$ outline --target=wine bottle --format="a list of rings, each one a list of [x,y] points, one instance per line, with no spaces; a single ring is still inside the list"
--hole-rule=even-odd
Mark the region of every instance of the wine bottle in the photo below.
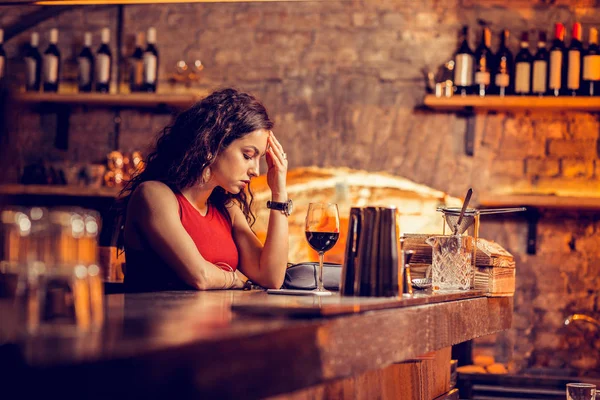
[[[156,92],[158,76],[158,52],[155,45],[156,43],[156,30],[154,27],[150,27],[147,32],[147,46],[143,53],[144,75],[143,90],[149,92]]]
[[[547,37],[545,32],[539,32],[538,38],[537,51],[533,59],[532,86],[532,93],[539,96],[545,95],[547,91],[548,69],[549,55],[546,46]]]
[[[585,96],[600,96],[600,50],[598,44],[598,30],[595,28],[590,28],[589,41],[588,47],[584,54],[583,58],[582,89],[581,94]]]
[[[548,94],[552,96],[558,96],[564,94],[566,89],[563,84],[566,79],[566,72],[565,49],[564,42],[565,28],[562,23],[555,23],[555,33],[553,43],[550,49],[549,54],[548,92]]]
[[[132,54],[129,61],[130,74],[130,92],[137,92],[142,91],[143,87],[144,77],[144,71],[143,52],[142,48],[143,40],[143,34],[139,32],[136,36],[136,40],[134,52]]]
[[[39,43],[39,34],[34,31],[31,35],[30,43],[25,53],[24,58],[26,70],[26,81],[25,83],[26,91],[40,91],[41,79],[42,58],[38,49]]]
[[[45,50],[43,58],[43,90],[46,92],[57,92],[59,87],[60,75],[61,54],[57,46],[58,40],[58,29],[54,28],[50,30],[49,38],[50,42],[48,48]]]
[[[110,30],[107,28],[103,28],[101,32],[101,44],[97,52],[95,65],[96,79],[95,87],[97,92],[108,93],[110,89],[111,74],[112,58],[112,54],[109,47],[110,37]]]
[[[512,94],[512,89],[511,74],[513,70],[513,59],[512,52],[507,48],[510,33],[506,29],[501,32],[501,42],[496,56],[497,64],[495,75],[494,83],[496,87],[496,93],[501,96]]]
[[[573,24],[571,41],[568,49],[567,82],[567,95],[574,96],[579,94],[581,87],[582,57],[583,50],[582,39],[582,31],[581,24],[577,22]]]
[[[475,93],[482,97],[489,93],[491,78],[491,69],[493,62],[493,55],[490,48],[491,46],[491,32],[488,27],[484,27],[482,31],[482,38],[480,43],[475,52],[475,59],[474,90]]]
[[[527,32],[523,32],[521,35],[520,46],[520,50],[515,57],[515,65],[514,80],[515,94],[520,95],[529,95],[531,91],[531,80],[532,76],[531,72],[532,60],[532,56],[529,50],[529,37]]]
[[[6,75],[6,54],[3,46],[4,38],[4,33],[3,29],[0,29],[0,81],[3,81]]]
[[[461,39],[461,43],[455,54],[454,59],[455,63],[454,68],[454,88],[456,94],[465,95],[470,94],[473,81],[473,53],[468,44],[468,27],[464,26],[462,29]]]
[[[91,50],[92,40],[92,34],[89,32],[85,32],[84,37],[84,46],[78,57],[78,87],[80,92],[91,92],[94,73],[94,58]]]

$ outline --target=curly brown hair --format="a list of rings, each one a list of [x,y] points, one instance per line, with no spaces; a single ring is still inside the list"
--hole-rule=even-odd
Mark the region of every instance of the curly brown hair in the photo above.
[[[218,155],[234,141],[254,131],[262,129],[271,130],[273,125],[264,106],[252,95],[229,88],[213,93],[178,115],[172,124],[164,128],[157,140],[154,150],[146,157],[144,170],[127,182],[121,193],[121,199],[118,209],[124,222],[128,202],[132,194],[141,183],[152,180],[163,182],[173,190],[180,191],[201,182],[203,171],[213,164]],[[251,210],[253,196],[249,186],[248,189],[249,199],[243,190],[238,194],[231,194],[217,186],[209,198],[209,206],[213,206],[227,218],[231,218],[225,207],[236,201],[239,204],[249,224],[253,225],[255,217]]]

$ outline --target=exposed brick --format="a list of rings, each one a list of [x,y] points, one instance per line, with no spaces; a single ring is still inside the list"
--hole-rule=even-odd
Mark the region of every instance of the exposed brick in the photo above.
[[[501,175],[507,177],[518,178],[522,178],[524,175],[524,164],[523,160],[519,159],[495,159],[491,165],[491,170],[492,174]]]
[[[560,174],[560,160],[556,159],[545,159],[527,158],[525,164],[525,168],[527,176],[540,176],[551,177],[556,176]]]
[[[387,13],[383,15],[382,20],[382,25],[387,27],[390,28],[396,28],[400,29],[405,25],[406,21],[406,19],[404,15],[400,13]]]
[[[390,57],[389,51],[380,49],[366,49],[362,54],[362,58],[365,63],[382,63],[388,61]]]
[[[352,14],[352,24],[357,27],[374,27],[378,25],[379,21],[378,15],[373,12],[369,13],[363,12],[356,12]]]
[[[240,26],[244,27],[255,28],[259,27],[262,19],[262,13],[258,10],[254,10],[250,11],[247,11],[234,14],[234,22],[236,26]]]
[[[289,155],[291,168],[312,165],[327,165],[385,171],[462,196],[469,184],[478,192],[500,189],[538,192],[598,195],[600,184],[595,167],[599,162],[596,142],[600,128],[596,114],[546,111],[478,114],[476,118],[476,157],[464,156],[465,121],[450,113],[419,112],[414,107],[422,102],[423,82],[421,67],[436,72],[441,64],[452,57],[460,24],[466,24],[476,31],[477,19],[485,19],[495,31],[502,26],[517,32],[524,29],[547,29],[547,19],[567,21],[584,20],[590,27],[600,21],[600,8],[579,8],[580,0],[560,1],[561,8],[536,0],[545,7],[534,7],[525,0],[503,1],[371,0],[357,1],[155,5],[126,7],[124,29],[130,43],[134,33],[153,25],[158,29],[161,89],[170,90],[165,81],[178,60],[201,60],[206,64],[201,87],[233,86],[254,92],[266,104],[279,136]],[[562,317],[569,312],[584,312],[598,317],[600,298],[594,294],[600,283],[599,222],[581,220],[570,215],[553,217],[553,211],[543,212],[538,227],[538,255],[526,255],[527,224],[521,216],[487,216],[482,219],[482,236],[498,241],[513,253],[518,264],[513,340],[497,335],[499,346],[514,348],[511,368],[567,364],[571,360],[580,373],[589,373],[600,358],[598,347],[573,346],[568,355],[557,352]],[[112,111],[74,109],[71,119],[70,148],[65,152],[54,148],[54,133],[36,113],[26,112],[15,121],[18,131],[10,136],[10,152],[16,166],[40,159],[80,162],[103,159],[112,144]],[[94,47],[100,27],[116,28],[116,9],[81,8],[43,22],[6,42],[14,83],[23,82],[23,67],[19,52],[33,30],[41,33],[40,48],[46,48],[48,28],[60,27],[59,47],[64,56],[68,79],[74,79],[73,61],[84,30],[94,31]],[[128,111],[122,113],[121,148],[127,151],[146,147],[170,120],[170,116]],[[9,26],[21,15],[17,7],[8,7],[0,14],[0,25]],[[417,229],[421,222],[413,214],[402,221],[405,229]],[[325,202],[335,194],[326,190],[314,195]],[[2,178],[16,179],[16,170],[3,172]],[[471,32],[471,44],[478,42],[479,32]],[[513,35],[510,45],[517,47],[517,38]],[[305,245],[304,237],[291,239]],[[468,9],[460,8],[460,3],[473,5]]]
[[[586,160],[568,159],[562,159],[561,162],[561,170],[563,176],[569,178],[582,177],[591,178],[594,174],[594,161],[592,160],[584,161]]]
[[[352,15],[348,13],[343,13],[337,12],[339,13],[324,13],[321,17],[321,21],[323,26],[331,28],[346,28],[351,27]]]
[[[578,140],[574,139],[572,140],[552,139],[548,141],[548,153],[550,156],[562,158],[574,158],[590,160],[597,158],[597,152],[596,147],[597,143],[596,140]]]
[[[545,149],[544,142],[540,140],[527,139],[515,137],[510,137],[504,136],[501,142],[501,145],[499,149],[499,154],[504,158],[511,158],[515,159],[517,158],[538,157],[540,158],[545,156]]]
[[[364,32],[361,36],[361,38],[368,47],[374,50],[387,49],[391,49],[398,45],[398,33],[392,29],[388,31],[380,32],[381,31],[368,32]]]
[[[420,12],[415,15],[414,20],[414,24],[419,28],[433,28],[437,26],[439,22],[440,17],[438,13],[426,12]]]
[[[532,119],[527,115],[523,113],[518,113],[512,117],[505,120],[504,125],[504,137],[506,141],[512,140],[523,141],[529,141],[533,139],[534,135],[534,128]]]
[[[225,7],[212,7],[207,16],[204,20],[206,28],[218,28],[229,27],[233,25],[233,14]]]
[[[576,139],[597,139],[599,136],[600,126],[596,114],[584,113],[574,113],[570,115],[568,122],[568,131],[569,135]]]
[[[243,55],[239,51],[230,49],[221,49],[216,52],[214,56],[214,61],[216,65],[228,65],[232,63],[237,64],[241,63],[243,59]]]
[[[556,120],[549,120],[546,118],[537,119],[537,117],[534,121],[534,133],[535,137],[546,139],[564,139],[566,135],[567,131],[567,127],[565,121],[560,119]]]
[[[275,27],[284,31],[295,30],[293,31],[304,30],[313,30],[321,24],[321,13],[292,13],[285,11],[272,11],[267,8],[263,13],[263,19],[262,26]]]
[[[288,48],[294,49],[296,51],[301,51],[312,42],[312,35],[307,32],[284,33],[273,31],[262,31],[256,33],[256,42],[261,45],[266,44],[277,47]]]

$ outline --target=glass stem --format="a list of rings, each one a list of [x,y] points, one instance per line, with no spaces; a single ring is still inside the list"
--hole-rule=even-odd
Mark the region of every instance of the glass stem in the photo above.
[[[323,268],[324,256],[324,252],[319,252],[319,262],[318,281],[318,285],[317,290],[320,291],[324,291],[323,278]]]

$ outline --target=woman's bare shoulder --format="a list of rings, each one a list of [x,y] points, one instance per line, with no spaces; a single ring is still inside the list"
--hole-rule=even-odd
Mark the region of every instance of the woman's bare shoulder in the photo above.
[[[245,217],[238,201],[234,199],[231,199],[226,205],[225,209],[226,208],[230,216],[233,227],[237,224],[235,223],[238,222],[242,220],[245,221]]]
[[[177,204],[177,200],[171,188],[165,184],[159,181],[147,181],[141,183],[134,191],[131,196],[130,207],[132,203],[143,207],[144,206],[152,208],[167,207]]]

